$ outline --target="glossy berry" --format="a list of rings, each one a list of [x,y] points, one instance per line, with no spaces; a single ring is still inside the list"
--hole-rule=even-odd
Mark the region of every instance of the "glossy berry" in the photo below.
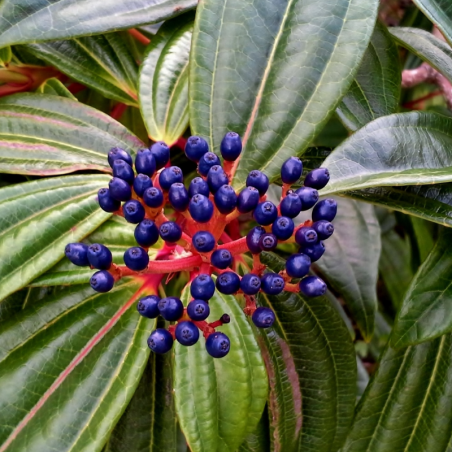
[[[147,268],[149,261],[149,257],[147,251],[140,247],[133,247],[126,250],[124,254],[124,261],[126,266],[130,269],[136,271],[141,271]]]
[[[214,196],[215,205],[222,214],[226,214],[230,213],[235,209],[237,202],[237,196],[234,189],[229,185],[224,185],[219,188],[216,192]]]
[[[327,287],[323,280],[315,276],[307,276],[301,280],[299,284],[300,290],[304,295],[311,297],[315,297],[320,296],[325,294]]]
[[[255,274],[249,273],[243,276],[240,282],[240,289],[247,295],[254,295],[258,293],[260,289],[261,285],[261,281],[259,277]]]
[[[214,165],[209,171],[207,175],[207,181],[209,188],[212,193],[216,193],[223,185],[227,185],[229,181],[227,176],[223,169],[220,165]]]
[[[195,344],[199,339],[199,330],[193,322],[189,321],[182,321],[177,324],[175,331],[176,340],[181,344],[185,346],[191,346]]]
[[[171,204],[176,211],[182,212],[186,210],[190,201],[189,197],[188,192],[185,187],[182,183],[175,183],[170,186],[168,197]]]
[[[213,266],[219,269],[225,269],[231,266],[233,258],[232,259],[232,255],[229,250],[223,249],[218,249],[213,252],[211,256],[211,262]]]
[[[212,218],[214,210],[213,205],[209,198],[201,194],[197,194],[189,201],[189,210],[190,214],[195,221],[199,223],[206,223]]]
[[[246,237],[246,242],[249,249],[252,254],[257,254],[261,252],[262,251],[259,244],[260,239],[262,235],[266,233],[265,229],[261,226],[257,226],[255,227],[249,231]]]
[[[154,353],[162,354],[166,353],[171,350],[174,341],[172,336],[170,332],[162,328],[158,328],[152,332],[147,341],[148,346]]]
[[[157,317],[160,313],[158,308],[158,304],[160,301],[160,297],[154,295],[150,295],[144,297],[140,299],[137,305],[137,309],[140,314],[145,317],[153,319]]]
[[[313,210],[312,214],[312,218],[314,222],[318,221],[323,220],[331,222],[335,218],[337,211],[337,202],[332,199],[325,199],[316,204]]]
[[[304,246],[300,248],[300,252],[309,256],[311,260],[311,262],[315,262],[321,258],[325,251],[325,246],[324,244],[321,240],[320,242]]]
[[[233,294],[237,292],[240,288],[240,278],[236,273],[231,271],[227,271],[219,275],[216,282],[216,287],[219,292],[225,294]]]
[[[152,154],[154,157],[156,165],[156,170],[163,168],[168,162],[170,158],[170,149],[166,143],[162,142],[158,142],[154,144],[153,144],[150,149]]]
[[[65,254],[68,259],[75,265],[80,266],[90,266],[87,254],[88,249],[88,245],[81,243],[71,243],[66,245],[65,250]]]
[[[113,168],[113,164],[115,160],[120,159],[126,162],[130,165],[132,166],[133,163],[132,158],[128,152],[127,152],[123,149],[115,147],[110,150],[108,154],[108,161],[109,165]]]
[[[177,223],[170,221],[167,222],[165,222],[160,226],[159,231],[161,237],[165,242],[172,243],[179,241],[182,236],[182,229]]]
[[[112,261],[112,254],[110,250],[105,246],[101,244],[96,243],[89,246],[87,251],[87,255],[89,263],[92,267],[103,270],[107,270],[111,267]]]
[[[283,183],[288,184],[292,184],[296,182],[301,177],[303,166],[301,160],[297,157],[291,157],[283,163],[281,170],[281,176]]]
[[[176,297],[167,297],[161,299],[158,304],[159,311],[163,318],[168,321],[176,321],[182,316],[184,309],[183,305],[180,299]]]
[[[118,159],[113,162],[113,176],[125,180],[127,183],[132,184],[134,180],[135,177],[134,172],[131,166],[123,160],[122,159]]]
[[[207,231],[198,231],[193,235],[192,242],[195,249],[200,253],[204,253],[212,251],[215,247],[216,243],[215,239],[211,233]]]
[[[270,308],[262,307],[258,307],[255,311],[252,316],[252,320],[256,327],[261,328],[268,328],[272,326],[275,320],[275,316],[274,312]]]
[[[284,197],[280,204],[280,209],[281,215],[287,217],[291,218],[295,218],[301,211],[302,205],[301,201],[299,197],[296,193],[290,193],[285,197]]]
[[[159,176],[159,183],[162,190],[169,190],[172,184],[177,183],[183,183],[183,172],[178,166],[172,166],[167,168],[163,169]]]
[[[221,316],[220,320],[223,324],[227,324],[230,323],[230,316],[226,313]]]
[[[206,274],[201,274],[196,276],[191,283],[190,287],[190,291],[191,295],[194,299],[199,299],[207,301],[214,295],[215,289],[215,284],[213,280],[210,275]]]
[[[135,239],[138,244],[142,247],[148,248],[153,245],[158,241],[159,237],[159,231],[157,227],[153,221],[149,219],[145,219],[139,223],[135,229],[134,234]]]
[[[255,188],[250,186],[243,189],[240,193],[237,200],[237,208],[240,213],[246,213],[250,212],[255,209],[259,202],[260,196],[259,191]]]
[[[278,240],[284,241],[289,239],[292,235],[294,230],[294,223],[292,219],[287,217],[278,217],[276,221],[272,224],[272,233],[276,236]]]
[[[261,236],[259,241],[259,245],[262,251],[270,251],[274,250],[277,246],[278,242],[277,238],[274,234],[268,233],[266,233]]]
[[[211,168],[216,165],[220,165],[220,161],[219,157],[215,154],[211,152],[207,152],[207,153],[203,155],[199,162],[198,166],[198,170],[201,175],[206,177],[208,173]]]
[[[188,191],[190,198],[194,197],[196,194],[200,194],[204,196],[208,197],[210,193],[209,187],[207,183],[204,179],[200,177],[195,177],[191,182],[189,186],[189,190]]]
[[[297,230],[297,231],[295,235],[295,240],[300,246],[304,246],[317,243],[318,239],[318,237],[316,232],[312,227],[304,226]]]
[[[333,233],[334,232],[334,228],[333,224],[328,221],[322,220],[313,223],[312,228],[316,231],[318,236],[320,240],[325,240],[329,238]]]
[[[301,278],[308,274],[311,262],[309,256],[299,253],[301,254],[294,254],[289,257],[286,262],[286,273],[292,278]]]
[[[144,193],[147,189],[152,187],[153,185],[151,178],[147,175],[143,174],[138,174],[134,180],[133,185],[134,190],[136,194],[140,197],[142,197]]]
[[[209,335],[206,341],[206,349],[209,354],[210,355],[215,358],[221,358],[227,355],[230,349],[230,341],[228,337],[224,333],[218,332],[214,332]]]
[[[258,190],[260,195],[264,195],[267,191],[269,187],[269,179],[265,174],[258,170],[252,170],[249,174],[246,180],[246,186],[252,186]]]
[[[185,150],[186,157],[195,162],[199,162],[203,155],[207,153],[209,149],[207,141],[201,137],[197,136],[192,136],[187,139]]]
[[[145,215],[145,211],[143,205],[138,201],[133,199],[126,202],[123,207],[124,218],[130,223],[137,224],[143,220]]]
[[[110,192],[108,188],[103,188],[98,191],[98,201],[100,208],[106,212],[107,212],[111,213],[117,211],[121,206],[121,202],[114,199],[110,196]]]
[[[188,304],[187,309],[187,313],[190,318],[195,321],[201,321],[207,319],[210,313],[210,307],[208,303],[204,300],[199,299],[195,299]]]
[[[304,182],[304,186],[313,188],[318,190],[324,188],[330,180],[330,175],[328,169],[324,168],[317,168],[308,173],[305,178]]]
[[[112,198],[118,201],[128,201],[131,197],[132,193],[130,185],[124,180],[119,178],[113,177],[109,183],[109,193]]]
[[[220,147],[220,151],[222,156],[225,161],[234,161],[240,156],[242,149],[242,144],[240,136],[234,132],[228,132],[224,137],[221,143]]]
[[[155,208],[161,207],[162,206],[164,201],[164,197],[162,192],[159,188],[153,187],[151,187],[145,191],[143,195],[143,199],[145,203],[148,207]]]
[[[114,284],[114,278],[109,272],[105,270],[101,270],[93,274],[90,280],[90,284],[93,289],[98,292],[103,293],[109,292],[113,288]]]
[[[254,211],[253,216],[257,223],[264,226],[272,224],[277,218],[278,214],[277,208],[273,203],[269,201],[264,201],[266,202],[259,203]]]
[[[318,194],[317,190],[314,189],[309,187],[302,187],[298,189],[297,189],[295,193],[299,196],[300,200],[301,200],[302,206],[301,210],[304,211],[308,210],[314,206],[317,202],[319,198],[319,194]]]
[[[273,295],[277,295],[283,291],[285,283],[283,278],[279,275],[275,273],[267,273],[262,276],[261,281],[261,288],[266,294]]]
[[[155,173],[156,169],[156,163],[155,158],[153,154],[150,149],[140,149],[137,153],[135,160],[135,168],[137,173],[141,173],[149,176],[150,178]]]

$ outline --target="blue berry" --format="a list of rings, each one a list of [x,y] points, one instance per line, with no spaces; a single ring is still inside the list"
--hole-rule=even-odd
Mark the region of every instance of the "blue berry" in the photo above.
[[[105,246],[101,244],[96,243],[89,246],[87,251],[87,255],[90,265],[95,268],[103,270],[107,270],[111,267],[112,261],[112,254],[110,250]]]
[[[103,293],[109,292],[113,288],[114,284],[114,278],[109,272],[105,270],[101,270],[93,274],[90,280],[90,284],[93,289],[98,292]]]
[[[137,309],[140,314],[145,317],[153,319],[157,317],[160,313],[158,308],[158,304],[161,298],[155,295],[149,295],[151,296],[146,296],[140,299],[137,305]]]
[[[127,183],[132,184],[134,180],[135,177],[134,172],[131,166],[123,160],[122,159],[118,159],[113,162],[113,176],[125,180]]]
[[[261,328],[268,328],[272,326],[275,320],[275,316],[274,312],[270,308],[262,307],[258,307],[255,311],[252,316],[252,320],[256,327]]]
[[[170,158],[170,149],[166,143],[162,142],[158,142],[154,144],[153,144],[150,149],[152,154],[154,157],[156,165],[156,170],[163,168],[168,162]]]
[[[207,181],[209,188],[212,193],[216,193],[223,185],[227,185],[229,181],[227,176],[223,169],[220,165],[214,165],[209,171],[207,175]]]
[[[75,265],[80,266],[88,266],[90,265],[87,254],[88,250],[88,245],[81,243],[71,243],[66,245],[65,250],[65,254],[68,259]]]
[[[188,304],[187,309],[187,313],[190,318],[195,321],[201,321],[207,319],[210,313],[210,306],[205,300],[195,299]]]
[[[145,215],[145,211],[144,208],[139,201],[133,199],[126,202],[123,207],[124,218],[130,223],[137,224],[143,220]]]
[[[301,280],[299,284],[300,290],[304,295],[311,297],[315,297],[320,296],[325,294],[327,287],[323,280],[315,276],[307,276]]]
[[[304,246],[317,243],[318,239],[318,237],[316,231],[311,227],[305,226],[299,229],[298,229],[295,235],[295,240],[300,246]]]
[[[213,280],[210,275],[206,274],[201,274],[196,276],[191,283],[190,288],[190,293],[194,299],[199,299],[207,301],[214,295],[215,289],[215,284]]]
[[[199,162],[198,166],[198,170],[201,175],[206,177],[208,173],[211,168],[216,165],[220,165],[220,161],[219,157],[215,154],[211,152],[207,152],[207,153],[203,155]]]
[[[200,253],[204,253],[212,251],[215,247],[216,243],[215,239],[211,233],[207,231],[198,231],[193,235],[192,242],[195,249]]]
[[[126,266],[130,269],[134,271],[141,271],[147,268],[149,261],[149,257],[147,251],[140,247],[133,247],[126,250],[124,254],[124,261]]]
[[[225,269],[231,265],[233,260],[232,255],[229,250],[223,249],[219,249],[215,251],[214,251],[211,256],[211,262],[213,266],[219,269]]]
[[[162,354],[166,353],[171,350],[174,341],[172,336],[170,332],[162,328],[158,328],[152,332],[147,341],[148,346],[154,353]]]
[[[332,199],[325,199],[316,204],[313,210],[312,214],[312,218],[314,222],[318,221],[323,220],[331,222],[335,218],[337,211],[337,202]]]
[[[312,228],[316,231],[318,236],[320,240],[325,240],[329,238],[333,233],[334,232],[334,228],[333,224],[328,221],[322,220],[313,223]]]
[[[302,205],[301,201],[299,197],[296,193],[290,193],[285,197],[284,197],[280,204],[280,209],[281,215],[287,217],[291,218],[295,218],[301,211]]]
[[[297,189],[295,193],[299,196],[300,200],[301,200],[302,206],[301,210],[304,211],[308,210],[314,206],[317,202],[319,198],[319,194],[318,194],[317,190],[314,189],[309,187],[302,187],[298,189]]]
[[[278,217],[276,221],[272,224],[272,233],[276,236],[278,240],[284,241],[289,239],[292,235],[294,230],[294,223],[292,219],[287,217]]]
[[[175,243],[181,239],[182,235],[182,230],[178,224],[169,220],[168,222],[165,222],[160,226],[159,231],[161,238],[166,242],[171,243]]]
[[[116,147],[110,150],[108,154],[108,161],[109,165],[113,168],[114,161],[118,159],[120,159],[126,162],[130,165],[132,165],[133,164],[131,155],[123,149]]]
[[[281,170],[281,176],[283,183],[288,184],[292,184],[296,182],[301,177],[303,166],[301,160],[297,157],[291,157],[283,163]]]
[[[225,161],[234,161],[240,156],[242,149],[242,144],[240,136],[234,132],[228,132],[224,137],[221,143],[220,147],[220,151],[222,156]]]
[[[252,254],[257,254],[261,252],[262,251],[259,244],[260,239],[262,235],[266,233],[265,229],[261,226],[257,226],[255,227],[249,231],[246,237],[246,241],[248,248]]]
[[[159,231],[157,227],[153,221],[149,219],[145,219],[139,223],[135,229],[134,234],[135,239],[138,244],[142,247],[148,248],[153,245],[158,241],[159,237]]]
[[[176,297],[167,297],[161,299],[158,304],[158,308],[163,318],[168,321],[176,321],[182,316],[184,309],[183,305],[180,299]]]
[[[264,195],[267,191],[269,187],[269,179],[265,174],[258,170],[252,170],[249,174],[246,180],[246,186],[252,186],[258,190],[260,195]]]
[[[190,214],[195,221],[199,223],[206,223],[212,218],[214,209],[212,203],[209,198],[201,194],[197,194],[189,201],[189,210]]]
[[[250,186],[242,190],[239,195],[237,201],[237,208],[240,213],[246,213],[250,212],[255,209],[259,202],[260,196],[259,191],[255,188]]]
[[[272,224],[277,218],[278,214],[277,208],[272,202],[268,201],[263,202],[258,204],[253,214],[255,221],[259,224],[264,226]]]
[[[285,284],[284,279],[279,275],[275,273],[265,273],[261,279],[261,288],[266,294],[273,295],[277,295],[283,291]]]
[[[133,183],[133,187],[136,194],[140,197],[142,197],[144,193],[147,189],[152,187],[153,185],[151,178],[147,175],[143,174],[138,174],[135,179]]]
[[[201,177],[195,177],[191,182],[188,189],[189,195],[191,198],[198,194],[208,197],[210,193],[209,187],[206,181]]]
[[[175,183],[170,186],[168,197],[171,204],[176,211],[182,212],[186,210],[190,201],[188,193],[185,187],[182,183]]]
[[[215,205],[222,214],[226,214],[230,213],[235,209],[237,202],[237,196],[234,189],[229,185],[224,185],[219,188],[216,192],[214,196]]]
[[[128,201],[131,197],[132,193],[130,185],[124,180],[119,178],[113,177],[109,183],[109,193],[112,198],[118,201]]]
[[[227,355],[230,349],[230,341],[228,337],[224,333],[218,332],[214,332],[209,335],[206,341],[206,349],[209,354],[210,355],[215,358],[221,358]]]
[[[98,199],[99,205],[103,211],[111,213],[117,211],[121,206],[121,202],[114,199],[110,196],[110,192],[108,188],[103,188],[98,191]]]
[[[308,255],[302,254],[292,254],[287,260],[285,265],[286,269],[286,273],[292,278],[301,278],[308,274],[311,262],[311,260]]]
[[[167,168],[163,169],[159,176],[159,183],[162,190],[169,190],[172,184],[177,183],[183,183],[183,172],[178,166],[172,166]]]
[[[191,346],[195,344],[199,339],[199,330],[193,322],[189,321],[183,321],[178,323],[175,330],[175,334],[177,341],[181,344],[185,346]]]
[[[260,289],[261,285],[261,281],[260,279],[256,274],[248,273],[243,276],[240,282],[240,289],[247,295],[254,295],[258,293]]]
[[[317,168],[308,173],[305,178],[304,182],[304,186],[313,188],[318,190],[324,188],[330,180],[330,175],[328,169],[324,168]]]
[[[143,199],[145,203],[148,207],[155,208],[161,207],[162,206],[164,201],[164,197],[162,192],[159,188],[153,187],[151,187],[145,191],[143,195]]]
[[[201,137],[197,136],[192,136],[187,139],[185,149],[186,157],[195,162],[199,162],[203,155],[209,151],[209,147],[207,141]]]
[[[217,290],[221,293],[230,295],[235,293],[239,290],[240,286],[240,279],[236,272],[228,271],[221,274],[217,277],[216,286]]]
[[[259,241],[259,245],[262,251],[268,251],[266,252],[272,251],[276,248],[278,243],[277,239],[275,235],[270,233],[266,233],[261,236]]]
[[[141,173],[146,175],[150,177],[155,173],[156,169],[156,161],[154,156],[150,149],[140,149],[137,153],[135,160],[135,168],[137,173]]]
[[[321,258],[325,251],[325,246],[324,244],[321,240],[320,242],[308,245],[303,246],[300,248],[300,252],[305,254],[309,256],[311,260],[311,262],[315,262]]]

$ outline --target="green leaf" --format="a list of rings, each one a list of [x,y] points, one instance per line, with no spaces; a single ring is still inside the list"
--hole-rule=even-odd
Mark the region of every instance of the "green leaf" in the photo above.
[[[4,66],[11,61],[12,57],[12,51],[10,46],[8,46],[0,49],[0,66],[6,67]]]
[[[217,320],[225,312],[231,315],[231,323],[222,326],[220,330],[227,335],[231,342],[231,349],[228,355],[221,359],[214,359],[207,353],[203,336],[194,346],[186,347],[175,344],[175,394],[176,408],[180,424],[192,452],[236,451],[249,433],[253,432],[261,418],[266,403],[268,388],[267,376],[259,347],[255,339],[252,328],[246,319],[235,297],[221,294],[216,292],[210,301],[211,311],[209,321]],[[190,295],[187,288],[183,294],[184,304],[188,303]]]
[[[369,375],[367,371],[360,358],[358,356],[357,359],[357,400],[359,400],[362,396],[369,382]]]
[[[0,300],[24,286],[49,269],[64,256],[64,248],[67,243],[78,241],[93,231],[111,216],[100,209],[97,200],[97,191],[108,183],[107,176],[91,175],[83,175],[49,178],[10,186],[0,189]]]
[[[76,101],[77,99],[66,87],[65,85],[56,78],[50,78],[43,83],[39,86],[36,92],[43,94],[61,96]]]
[[[0,100],[0,171],[6,173],[36,175],[50,175],[63,174],[75,171],[92,169],[107,172],[111,171],[108,165],[107,154],[112,147],[118,146],[130,151],[143,147],[144,143],[111,117],[81,103],[60,97],[27,93],[5,97]]]
[[[452,144],[452,118],[425,112],[410,112],[412,113],[396,114],[377,119],[358,131],[332,152],[321,165],[329,169],[331,177],[329,184],[322,190],[322,194],[335,193],[371,187],[384,186],[433,184],[452,181],[452,155],[450,151]]]
[[[3,324],[0,334],[0,383],[3,389],[0,395],[0,448],[1,452],[51,450],[65,451],[100,450],[130,400],[144,370],[149,352],[145,342],[154,323],[138,315],[134,307],[137,296],[137,284],[133,282],[116,286],[111,292],[104,294],[96,293],[88,286],[67,288],[56,295],[33,304]]]
[[[251,433],[242,444],[238,450],[238,452],[270,452],[270,440],[269,435],[268,414],[267,410],[265,410],[259,422],[255,432]]]
[[[197,0],[153,0],[130,2],[119,0],[50,0],[45,3],[27,0],[4,0],[1,9],[2,15],[0,23],[0,48],[8,45],[69,38],[78,36],[98,34],[152,23],[156,23],[178,15],[190,9],[196,8]]]
[[[436,340],[398,351],[389,348],[385,351],[380,364],[358,406],[356,416],[343,451],[350,452],[404,451],[408,452],[429,451],[447,451],[452,425],[452,414],[450,407],[452,400],[452,339],[449,334]]]
[[[188,66],[191,40],[193,29],[192,14],[165,23],[159,30],[147,48],[143,62],[140,69],[139,92],[140,107],[150,138],[155,141],[164,141],[169,144],[173,143],[181,136],[188,126]]]
[[[343,95],[347,92],[367,47],[373,30],[378,0],[318,0],[314,2],[299,0],[232,0],[227,1],[205,0],[199,4],[196,17],[190,65],[190,122],[193,133],[207,138],[213,151],[218,152],[221,140],[229,129],[243,136],[244,149],[233,183],[237,189],[244,186],[249,170],[261,169],[273,180],[279,174],[282,163],[291,155],[301,155],[328,120]]]
[[[416,4],[427,17],[441,30],[448,41],[452,45],[452,27],[451,23],[452,19],[452,8],[451,3],[447,0],[413,0]]]
[[[137,91],[138,67],[121,36],[117,32],[103,35],[27,45],[25,47],[29,52],[79,82],[102,93],[106,97],[132,106],[137,106]]]
[[[379,117],[395,113],[398,107],[401,88],[401,71],[399,60],[398,49],[384,25],[377,23],[368,47],[363,57],[360,67],[350,88],[336,110],[343,123],[348,129],[355,131]]]

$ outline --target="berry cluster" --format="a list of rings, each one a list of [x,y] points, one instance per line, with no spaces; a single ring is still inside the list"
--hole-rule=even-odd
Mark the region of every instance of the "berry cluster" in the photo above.
[[[177,322],[166,329],[158,328],[151,333],[147,343],[154,352],[164,353],[170,350],[175,339],[184,346],[191,346],[198,341],[201,329],[206,340],[207,353],[216,358],[226,356],[230,347],[229,337],[215,329],[231,320],[226,313],[218,320],[210,323],[206,320],[210,313],[209,301],[217,290],[224,294],[243,294],[245,301],[244,311],[258,328],[271,327],[275,320],[274,312],[270,308],[256,306],[256,297],[260,291],[275,296],[284,290],[314,297],[325,293],[326,285],[320,278],[308,275],[311,263],[319,259],[324,253],[324,241],[335,231],[332,223],[337,211],[337,203],[332,199],[319,200],[318,190],[329,182],[328,169],[319,168],[307,173],[303,186],[295,191],[290,187],[300,179],[303,167],[300,159],[291,156],[281,167],[283,189],[279,206],[266,199],[270,181],[265,174],[257,170],[251,171],[246,180],[246,187],[238,193],[230,185],[243,146],[238,133],[230,132],[225,135],[220,147],[223,165],[217,155],[209,151],[207,142],[202,137],[192,136],[186,141],[185,154],[191,160],[197,163],[199,176],[185,186],[181,168],[170,165],[170,149],[165,143],[159,142],[137,152],[133,171],[132,157],[124,149],[114,148],[107,155],[113,174],[109,187],[98,191],[99,206],[105,211],[121,215],[130,223],[136,224],[134,235],[138,246],[130,248],[124,253],[125,267],[113,264],[111,251],[102,244],[71,243],[66,246],[65,255],[76,265],[99,269],[90,279],[91,287],[98,292],[108,292],[119,278],[132,275],[147,276],[159,275],[158,284],[164,275],[186,270],[191,272],[190,291],[192,298],[186,309],[179,298],[150,295],[140,299],[137,307],[140,314],[151,319],[161,315],[167,322]],[[267,272],[260,260],[260,252],[273,250],[281,243],[297,242],[299,251],[287,259],[285,269],[279,273]],[[249,272],[240,277],[233,269],[246,251],[253,255],[253,265]],[[248,216],[258,224],[241,238],[238,218]],[[293,219],[301,212],[313,208],[312,218],[295,228]],[[164,243],[155,260],[149,260],[148,249],[157,243],[160,237]],[[216,273],[216,281],[211,277]]]

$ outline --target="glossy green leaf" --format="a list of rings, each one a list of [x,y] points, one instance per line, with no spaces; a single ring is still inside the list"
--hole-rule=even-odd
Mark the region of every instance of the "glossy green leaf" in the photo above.
[[[78,99],[66,88],[66,86],[56,78],[51,78],[46,80],[43,84],[41,84],[37,90],[37,92],[43,94],[60,96],[68,98],[75,101]]]
[[[111,216],[99,208],[97,201],[97,191],[108,183],[107,176],[90,175],[50,178],[14,185],[0,189],[0,300],[24,286],[50,268],[64,256],[64,248],[67,243],[79,241],[93,231]]]
[[[243,137],[244,149],[234,181],[235,188],[242,187],[250,169],[261,169],[272,179],[276,178],[284,161],[290,156],[303,153],[334,111],[337,104],[349,88],[372,34],[378,0],[320,0],[313,2],[298,0],[231,0],[227,1],[205,0],[198,7],[195,25],[190,66],[190,122],[193,133],[207,138],[213,151],[218,152],[221,140],[228,130],[236,131]]]
[[[266,403],[268,388],[267,376],[260,350],[253,333],[253,329],[246,319],[235,297],[216,293],[210,300],[211,312],[209,321],[217,320],[225,312],[231,316],[231,322],[219,329],[227,335],[232,343],[229,354],[221,359],[214,359],[206,351],[202,335],[196,345],[188,347],[175,344],[175,364],[174,381],[176,408],[180,424],[192,452],[235,452],[248,434],[254,431],[261,417]],[[188,289],[182,294],[186,305],[190,296]]]
[[[452,45],[452,5],[449,0],[414,0],[415,3],[428,18],[441,30],[448,41]]]
[[[4,66],[11,61],[12,57],[12,51],[10,46],[7,46],[0,49],[0,66]]]
[[[192,15],[188,15],[165,23],[159,30],[147,48],[140,71],[139,86],[139,98],[141,110],[150,138],[155,141],[164,141],[169,144],[174,143],[183,133],[188,125],[188,68],[190,48],[193,29]]]
[[[108,167],[107,154],[112,147],[118,146],[130,151],[135,151],[145,144],[111,117],[81,103],[52,95],[28,94],[29,93],[5,97],[0,100],[0,171],[6,173],[38,175],[48,175],[63,174],[79,170],[93,169],[108,172],[112,170]]]
[[[421,451],[438,452],[449,450],[448,446],[452,427],[452,414],[450,407],[452,400],[452,339],[449,334],[434,341],[397,351],[389,348],[385,351],[379,366],[362,398],[357,408],[355,419],[344,448],[343,452],[417,452]]]
[[[0,334],[0,384],[3,389],[0,395],[0,452],[19,452],[45,450],[72,451],[100,450],[130,400],[144,370],[149,352],[145,342],[154,322],[139,316],[135,308],[138,285],[134,282],[117,286],[107,294],[96,293],[88,286],[80,286],[66,289],[53,296],[33,304],[3,324]]]
[[[257,426],[256,430],[247,437],[238,450],[238,452],[270,452],[270,440],[269,435],[270,435],[268,418],[268,414],[267,410],[265,410]]]
[[[355,131],[374,119],[397,112],[401,88],[401,71],[399,60],[398,50],[385,26],[378,22],[371,39],[353,83],[336,110],[341,120],[349,130]]]
[[[362,396],[369,382],[369,375],[364,365],[359,357],[357,357],[357,400],[359,400]]]
[[[119,33],[112,33],[103,35],[26,45],[25,48],[32,54],[79,82],[98,91],[108,98],[131,105],[137,105],[137,89],[138,67]]]
[[[25,0],[4,0],[1,6],[0,35],[0,48],[8,45],[69,38],[79,36],[98,34],[109,31],[113,31],[161,21],[179,15],[187,10],[195,8],[197,4],[197,0],[137,0],[132,2],[120,0],[51,0],[44,2]]]

